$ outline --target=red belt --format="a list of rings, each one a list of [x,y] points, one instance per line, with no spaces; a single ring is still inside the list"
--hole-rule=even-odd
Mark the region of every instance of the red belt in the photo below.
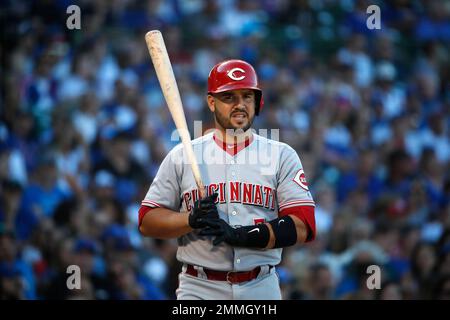
[[[203,268],[203,272],[205,273],[208,280],[225,281],[231,284],[235,284],[244,282],[252,280],[256,278],[259,274],[262,268],[258,266],[252,270],[243,272],[219,271]],[[198,270],[194,268],[194,266],[188,264],[187,266],[186,273],[193,276],[198,277]]]

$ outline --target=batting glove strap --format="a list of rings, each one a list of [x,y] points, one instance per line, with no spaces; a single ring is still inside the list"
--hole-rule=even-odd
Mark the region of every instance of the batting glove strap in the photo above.
[[[269,223],[272,227],[274,233],[275,239],[275,243],[274,248],[281,248],[291,246],[297,243],[297,231],[293,219],[289,216],[286,216],[269,221]]]

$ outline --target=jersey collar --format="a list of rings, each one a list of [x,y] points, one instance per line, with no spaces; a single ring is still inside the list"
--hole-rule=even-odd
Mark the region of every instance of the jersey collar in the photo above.
[[[244,142],[228,144],[218,138],[214,132],[213,139],[216,144],[226,152],[232,156],[234,156],[239,152],[247,147],[253,142],[254,138],[253,134],[249,137],[246,138]]]

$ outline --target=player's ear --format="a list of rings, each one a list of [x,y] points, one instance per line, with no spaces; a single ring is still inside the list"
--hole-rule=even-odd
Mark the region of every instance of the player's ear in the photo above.
[[[214,112],[215,110],[215,100],[213,96],[209,94],[208,94],[206,99],[207,101],[208,108],[209,108],[211,112]]]

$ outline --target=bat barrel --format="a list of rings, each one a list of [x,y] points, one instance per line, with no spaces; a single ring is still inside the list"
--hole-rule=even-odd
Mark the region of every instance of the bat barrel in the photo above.
[[[158,30],[153,30],[146,33],[145,38],[149,52],[164,96],[170,112],[178,130],[187,156],[192,168],[193,175],[202,198],[205,196],[204,186],[201,177],[196,158],[192,147],[190,135],[188,129],[179,91],[165,44],[161,32]]]

